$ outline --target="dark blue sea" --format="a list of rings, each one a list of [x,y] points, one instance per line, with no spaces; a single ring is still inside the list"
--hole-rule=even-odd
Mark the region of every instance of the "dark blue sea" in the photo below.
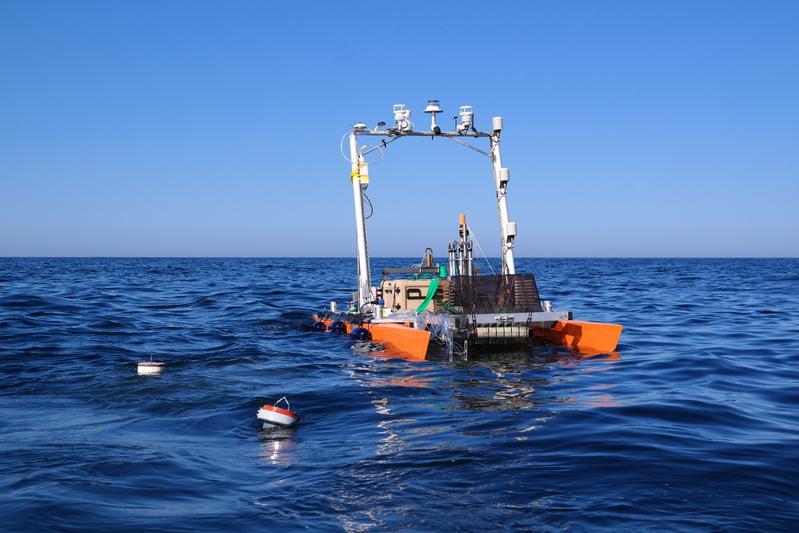
[[[518,271],[536,273],[542,295],[581,319],[622,323],[625,328],[617,353],[583,359],[563,348],[538,348],[461,362],[411,362],[380,352],[368,353],[344,336],[309,331],[309,315],[333,299],[343,304],[355,284],[353,259],[36,259],[0,259],[0,530],[5,531],[398,531],[562,530],[739,531],[796,530],[799,517],[799,260],[533,259],[519,261]],[[293,430],[263,430],[255,417],[258,407],[285,395],[303,418]],[[136,362],[152,356],[168,365],[160,377],[137,376]],[[374,271],[419,260],[375,260]]]

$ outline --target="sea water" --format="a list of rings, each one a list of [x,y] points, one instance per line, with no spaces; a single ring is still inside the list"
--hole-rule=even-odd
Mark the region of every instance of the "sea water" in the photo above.
[[[581,259],[519,259],[518,272],[536,274],[541,296],[580,319],[621,323],[625,327],[617,353],[582,359],[564,348],[538,348],[461,362],[411,362],[383,352],[358,349],[348,337],[310,331],[309,315],[336,299],[343,306],[355,285],[353,259],[0,259],[0,530],[148,531],[257,530],[617,530],[768,530],[793,528],[799,516],[799,260]],[[292,429],[263,430],[255,415],[259,407],[286,395],[303,420]],[[160,376],[137,376],[136,362],[152,357],[167,364]],[[401,266],[416,260],[377,259],[372,267]]]

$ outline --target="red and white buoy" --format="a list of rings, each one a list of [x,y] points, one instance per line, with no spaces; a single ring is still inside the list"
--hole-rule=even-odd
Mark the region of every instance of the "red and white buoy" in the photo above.
[[[164,362],[152,361],[152,355],[150,361],[146,361],[138,362],[138,375],[156,375],[161,373],[165,366]]]
[[[299,415],[292,411],[289,402],[285,396],[276,401],[274,405],[263,405],[257,413],[257,418],[269,424],[278,426],[287,427],[294,425],[299,419]],[[277,406],[281,401],[285,403],[287,408],[284,409]]]

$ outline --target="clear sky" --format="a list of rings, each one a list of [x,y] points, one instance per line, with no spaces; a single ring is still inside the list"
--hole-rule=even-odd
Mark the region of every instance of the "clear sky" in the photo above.
[[[509,211],[518,225],[517,256],[798,256],[799,249],[799,1],[384,2],[12,1],[0,1],[0,256],[350,256],[355,252],[349,166],[339,153],[339,139],[354,122],[391,121],[391,104],[406,103],[420,125],[427,98],[439,98],[448,118],[464,103],[475,106],[477,126],[489,130],[491,115],[505,116],[503,160],[511,170]],[[369,193],[376,208],[368,230],[372,255],[417,256],[429,245],[441,256],[448,240],[456,237],[457,213],[465,210],[486,253],[497,255],[498,235],[489,161],[444,139],[402,139],[390,147],[382,164],[372,166]]]

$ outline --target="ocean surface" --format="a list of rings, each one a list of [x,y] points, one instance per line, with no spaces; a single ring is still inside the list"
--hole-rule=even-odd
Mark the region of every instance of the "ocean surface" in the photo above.
[[[799,517],[799,260],[569,259],[520,259],[517,270],[536,274],[542,296],[580,319],[622,323],[625,328],[617,353],[582,359],[564,348],[540,348],[460,362],[410,362],[382,352],[369,353],[344,336],[309,331],[309,315],[334,299],[343,305],[355,284],[353,259],[41,259],[0,259],[0,531],[293,531],[617,530],[734,531],[796,530]],[[255,417],[258,407],[286,395],[303,419],[293,430],[263,430]],[[152,357],[167,364],[160,377],[137,376],[136,362]],[[374,260],[373,270],[417,262],[417,258]]]

